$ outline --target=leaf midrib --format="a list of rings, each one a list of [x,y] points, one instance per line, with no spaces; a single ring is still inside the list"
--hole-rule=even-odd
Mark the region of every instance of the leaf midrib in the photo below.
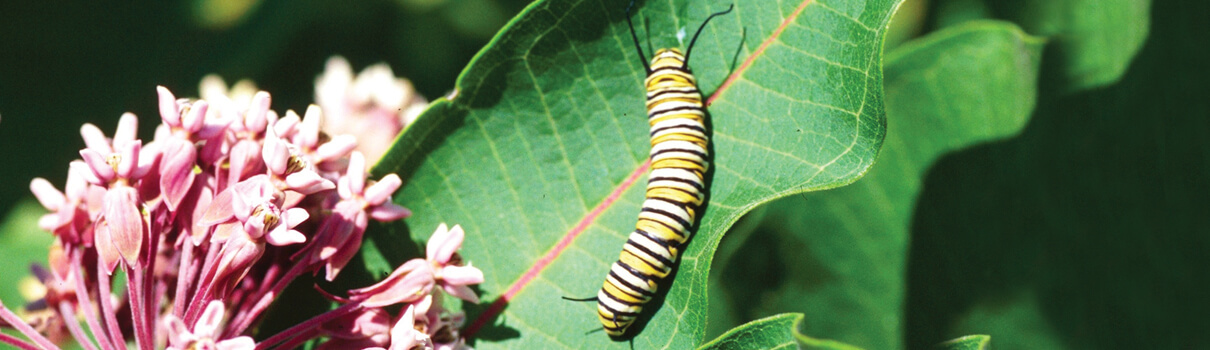
[[[636,182],[639,177],[645,174],[650,165],[649,159],[636,167],[624,181],[616,186],[609,196],[590,211],[549,250],[545,253],[524,273],[507,288],[505,292],[471,323],[464,333],[469,338],[491,319],[503,311],[509,302],[527,286],[551,263],[603,213],[610,208],[617,199]],[[784,31],[815,0],[803,0],[790,15],[785,18],[768,38],[725,80],[705,102],[707,108],[727,91],[734,82],[739,80],[757,58],[761,57],[765,51]],[[836,158],[832,162],[852,150],[851,144],[848,149]],[[544,94],[539,93],[541,99],[545,99]],[[567,159],[565,149],[563,159]],[[816,175],[824,172],[822,168]],[[548,107],[546,115],[550,116]],[[531,70],[527,63],[526,68]],[[532,79],[532,69],[530,73]]]

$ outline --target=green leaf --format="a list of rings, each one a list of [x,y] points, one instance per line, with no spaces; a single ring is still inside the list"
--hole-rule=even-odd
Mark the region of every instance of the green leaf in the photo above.
[[[1056,329],[1047,319],[1037,298],[1036,292],[1025,290],[1003,297],[996,297],[982,300],[971,306],[955,321],[948,333],[955,334],[966,331],[997,335],[996,348],[1011,349],[1067,349]]]
[[[822,335],[862,347],[880,349],[901,348],[908,244],[914,204],[922,188],[922,179],[936,159],[956,150],[1013,136],[1023,129],[1033,108],[1043,42],[1007,22],[977,21],[935,32],[889,53],[885,70],[888,122],[887,140],[875,167],[860,181],[843,188],[781,199],[772,203],[764,224],[737,254],[751,259],[738,259],[711,278],[725,282],[722,292],[730,297],[730,309],[742,311],[741,321],[779,312],[800,312],[806,314],[805,332]]]
[[[798,330],[803,318],[803,314],[781,314],[750,322],[737,327],[698,348],[700,350],[762,349],[785,349],[805,347],[812,349],[859,350],[857,347],[830,340],[812,338],[801,334]]]
[[[1019,137],[948,155],[930,170],[913,216],[906,336],[919,338],[913,344],[933,344],[938,339],[965,334],[994,334],[997,348],[1010,339],[1052,334],[1057,337],[1047,342],[1065,348],[1111,349],[1167,349],[1198,348],[1210,342],[1209,299],[1205,297],[1205,283],[1210,280],[1210,233],[1210,201],[1210,104],[1204,103],[1209,77],[1210,48],[1204,46],[1210,2],[1155,1],[1150,39],[1119,82],[1107,87],[1061,96],[1042,96],[1027,129]],[[983,325],[975,318],[1017,324]],[[996,329],[1021,328],[1020,334],[996,333]],[[1037,310],[1014,311],[1019,307]]]
[[[951,350],[983,350],[988,348],[990,341],[990,336],[982,335],[970,335],[944,342],[935,347],[936,349]]]
[[[0,266],[0,286],[7,286],[0,289],[0,298],[8,308],[16,310],[31,300],[27,300],[19,293],[24,286],[22,280],[36,282],[30,271],[31,264],[38,263],[46,266],[48,248],[54,240],[53,236],[38,227],[38,218],[47,212],[37,202],[28,199],[19,201],[7,215],[0,226],[0,256],[4,257],[3,262]]]
[[[985,0],[938,0],[935,5],[934,16],[935,26],[941,28],[961,24],[968,21],[984,19],[988,19],[992,17],[991,10]]]
[[[1061,91],[1081,90],[1107,85],[1119,80],[1141,48],[1148,35],[1150,12],[1150,0],[1031,0],[1020,4],[994,3],[1007,17],[1018,23],[1029,33],[1050,38],[1054,43],[1054,55],[1063,74]]]
[[[456,92],[447,100],[439,100],[405,132],[375,170],[375,174],[399,173],[407,182],[395,199],[416,213],[390,234],[370,235],[374,245],[397,264],[415,251],[410,239],[425,240],[440,222],[462,225],[468,233],[461,255],[485,272],[486,282],[479,286],[484,304],[467,306],[476,348],[627,348],[632,344],[585,332],[600,328],[594,304],[564,302],[560,297],[594,297],[633,226],[643,197],[644,165],[650,148],[644,110],[643,72],[623,14],[628,1],[551,0],[535,2],[515,19],[478,55],[458,80]],[[707,276],[713,253],[723,232],[755,205],[792,193],[836,187],[855,181],[870,166],[884,137],[880,43],[897,0],[850,2],[809,0],[786,2],[768,0],[736,2],[734,12],[709,23],[689,62],[703,91],[715,94],[711,107],[713,164],[708,177],[709,196],[694,237],[682,253],[676,278],[661,285],[666,294],[649,303],[631,333],[634,348],[688,348],[704,340]],[[726,9],[731,1],[679,1],[639,2],[633,16],[644,47],[683,47],[675,37],[680,29],[692,33],[710,13]],[[734,82],[720,88],[730,76]]]
[[[1012,1],[962,0],[939,1],[937,21],[939,26],[956,23],[962,20],[990,15],[1017,23],[1028,33],[1048,38],[1053,44],[1048,52],[1047,67],[1053,66],[1060,73],[1046,80],[1044,86],[1053,86],[1057,92],[1069,92],[1104,86],[1118,81],[1141,48],[1148,35],[1150,18],[1150,0],[1034,0]]]
[[[796,348],[798,343],[794,336],[796,332],[796,327],[802,318],[802,314],[782,314],[762,319],[753,321],[735,328],[713,340],[702,345],[699,350],[763,349],[788,348]]]
[[[47,266],[47,249],[53,240],[53,236],[40,229],[37,223],[40,216],[47,212],[35,201],[26,199],[17,202],[0,223],[0,257],[3,257],[3,264],[0,264],[0,287],[0,302],[10,309],[18,310],[31,301],[22,292],[28,291],[31,283],[37,284],[37,280],[33,276],[30,271],[31,264],[38,263]],[[24,339],[17,330],[4,326],[0,331]]]

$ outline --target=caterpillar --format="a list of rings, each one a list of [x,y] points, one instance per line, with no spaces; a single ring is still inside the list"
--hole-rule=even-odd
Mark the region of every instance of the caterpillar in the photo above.
[[[733,3],[727,10],[711,14],[699,27],[684,54],[674,47],[657,50],[648,64],[629,15],[634,4],[632,0],[625,13],[634,43],[647,74],[645,81],[647,110],[651,136],[650,167],[646,195],[634,230],[624,245],[618,260],[613,263],[596,298],[568,300],[598,301],[598,315],[606,333],[613,337],[621,336],[635,320],[645,304],[655,296],[661,282],[670,272],[681,248],[689,238],[699,208],[705,199],[704,176],[709,166],[709,138],[705,123],[704,104],[694,76],[688,67],[689,56],[699,35],[712,18],[732,12]]]

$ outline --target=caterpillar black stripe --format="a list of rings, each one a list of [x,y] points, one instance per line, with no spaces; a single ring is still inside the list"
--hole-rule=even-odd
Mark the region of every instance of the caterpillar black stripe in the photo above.
[[[619,258],[612,266],[597,297],[598,315],[606,333],[612,336],[621,336],[633,322],[644,306],[656,293],[662,280],[669,274],[682,246],[689,238],[697,210],[704,201],[704,175],[709,167],[708,138],[703,100],[694,77],[688,67],[688,59],[697,38],[710,19],[731,12],[733,5],[725,11],[712,14],[699,27],[684,55],[676,48],[657,50],[649,64],[645,59],[627,9],[627,19],[635,44],[647,73],[645,82],[651,141],[651,169],[644,202],[635,229],[625,244]]]

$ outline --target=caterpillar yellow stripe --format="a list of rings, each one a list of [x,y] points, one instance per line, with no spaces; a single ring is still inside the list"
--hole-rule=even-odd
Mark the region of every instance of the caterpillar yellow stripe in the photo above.
[[[671,271],[681,248],[689,238],[697,213],[705,198],[704,176],[709,167],[709,139],[702,96],[696,85],[696,79],[687,66],[688,54],[701,31],[713,17],[731,12],[730,8],[709,16],[698,29],[685,55],[675,48],[657,50],[649,64],[644,60],[647,76],[645,80],[647,109],[651,140],[650,173],[644,201],[634,230],[624,245],[618,260],[612,265],[598,294],[598,315],[606,333],[611,336],[622,336],[644,307],[657,292],[660,284]],[[642,51],[631,23],[632,34],[641,58]],[[630,22],[628,7],[627,18]]]

